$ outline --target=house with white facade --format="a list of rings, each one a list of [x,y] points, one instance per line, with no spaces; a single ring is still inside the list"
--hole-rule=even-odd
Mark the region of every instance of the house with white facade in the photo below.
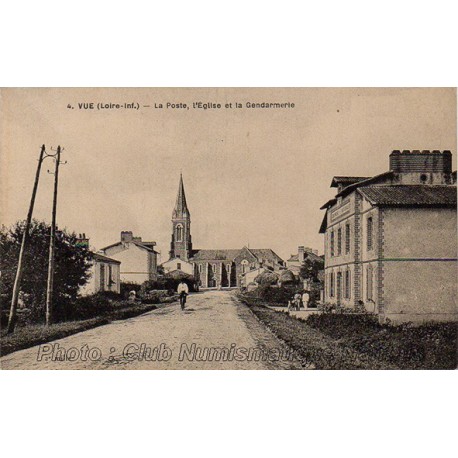
[[[93,253],[92,258],[92,263],[90,271],[90,276],[87,283],[80,289],[80,294],[85,295],[94,294],[100,292],[109,292],[120,293],[120,268],[121,262],[107,257],[97,253]]]
[[[122,231],[120,241],[99,250],[99,254],[115,259],[121,263],[120,277],[122,282],[131,282],[141,284],[146,281],[157,279],[157,260],[158,252],[154,250],[156,242],[150,242],[142,241],[142,237],[134,237],[132,231]]]

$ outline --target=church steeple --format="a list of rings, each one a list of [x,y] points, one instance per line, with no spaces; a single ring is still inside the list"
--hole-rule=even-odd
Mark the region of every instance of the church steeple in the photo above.
[[[172,216],[172,218],[181,218],[190,217],[190,214],[187,205],[182,175],[180,172],[180,179],[179,186],[176,203]]]
[[[178,257],[181,259],[188,261],[192,254],[192,245],[190,229],[190,213],[187,205],[182,175],[180,172],[180,178],[178,192],[175,206],[172,215],[172,236],[170,253],[170,259]]]

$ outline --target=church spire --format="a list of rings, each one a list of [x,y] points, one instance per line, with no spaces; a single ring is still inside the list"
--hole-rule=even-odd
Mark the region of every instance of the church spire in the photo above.
[[[173,213],[172,218],[185,218],[190,216],[190,214],[187,205],[183,182],[182,173],[180,173],[180,179],[179,186],[176,203]]]
[[[178,257],[187,261],[192,255],[192,242],[190,230],[191,221],[189,209],[188,210],[185,194],[182,175],[180,172],[180,180],[176,202],[172,216],[172,236],[170,254],[170,259]]]

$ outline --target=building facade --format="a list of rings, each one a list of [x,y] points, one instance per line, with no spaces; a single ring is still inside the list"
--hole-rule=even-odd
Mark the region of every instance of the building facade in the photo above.
[[[122,231],[120,241],[99,250],[99,254],[106,256],[121,262],[121,266],[120,277],[122,282],[130,282],[140,284],[146,281],[157,279],[157,252],[153,249],[157,242],[143,242],[141,237],[134,237],[132,231]]]
[[[121,262],[93,252],[93,257],[90,272],[90,277],[88,281],[81,289],[80,293],[83,295],[88,295],[100,292],[111,292],[120,293],[120,268]]]
[[[243,283],[243,276],[248,272],[263,267],[269,267],[274,270],[278,270],[284,267],[284,262],[272,249],[254,249],[246,247],[239,249],[193,249],[191,234],[191,217],[187,204],[182,176],[180,174],[179,188],[176,203],[172,215],[172,233],[169,260],[163,263],[164,270],[171,272],[174,267],[180,265],[180,270],[187,272],[184,268],[189,269],[189,264],[192,265],[193,274],[200,287],[208,288],[240,287]]]
[[[451,173],[451,151],[393,151],[390,156],[390,170],[374,177],[334,177],[330,186],[337,188],[337,195],[322,207],[326,212],[320,230],[325,236],[325,301],[350,307],[363,304],[368,311],[377,313],[382,320],[388,319],[394,322],[415,321],[446,321],[458,318],[456,282],[457,248],[456,205],[456,172]]]

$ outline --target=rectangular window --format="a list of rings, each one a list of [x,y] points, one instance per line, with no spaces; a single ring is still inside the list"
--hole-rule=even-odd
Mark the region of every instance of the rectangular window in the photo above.
[[[330,247],[331,257],[335,256],[334,255],[334,231],[331,231],[330,236]]]
[[[372,250],[373,248],[373,221],[372,217],[369,217],[367,220],[367,250]]]
[[[177,269],[180,270],[181,270],[181,263],[177,263]]]
[[[339,257],[342,253],[342,229],[340,228],[338,229],[337,242],[337,250]]]
[[[345,298],[348,299],[351,297],[351,285],[350,283],[351,279],[351,275],[350,270],[346,270],[345,275]]]
[[[110,263],[108,266],[108,284],[112,285],[111,284],[113,283],[112,266]]]
[[[334,273],[330,273],[330,297],[334,297]]]
[[[103,291],[105,290],[105,266],[106,265],[102,264],[100,266],[100,290]]]
[[[367,292],[366,296],[368,300],[373,300],[373,271],[372,266],[368,266],[366,271],[367,273],[366,284]]]
[[[345,253],[348,254],[350,253],[350,224],[346,224],[345,233]]]

